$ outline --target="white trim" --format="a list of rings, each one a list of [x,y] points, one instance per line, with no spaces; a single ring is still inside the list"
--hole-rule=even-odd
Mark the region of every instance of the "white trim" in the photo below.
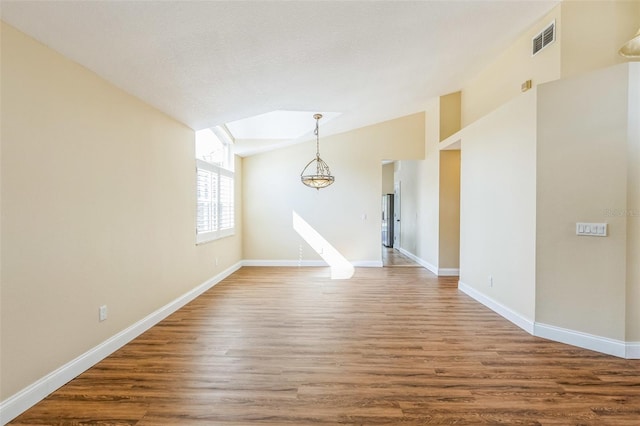
[[[380,260],[362,260],[360,261],[355,261],[349,262],[355,267],[383,267],[383,262]]]
[[[586,333],[537,322],[532,321],[523,316],[459,280],[458,289],[511,322],[518,326],[530,334],[535,336],[610,355],[628,359],[640,359],[640,342],[627,342]]]
[[[459,276],[459,269],[457,268],[438,268],[438,276]]]
[[[404,255],[408,257],[426,269],[437,275],[438,275],[438,268],[413,254],[406,250],[400,247],[396,249]]]
[[[497,301],[489,297],[459,280],[458,285],[458,289],[511,322],[524,330],[530,334],[533,334],[534,328],[534,322]]]
[[[626,349],[625,358],[628,359],[640,359],[640,342],[626,342]]]
[[[625,358],[626,346],[624,341],[607,338],[573,330],[536,322],[533,335],[540,337],[559,342],[623,358]]]
[[[0,403],[0,423],[4,425],[43,399],[51,393],[108,356],[146,331],[239,269],[243,264],[239,262],[206,281],[178,298],[155,311],[139,321],[76,358],[38,380]]]
[[[439,276],[459,276],[459,268],[439,268],[429,263],[410,252],[402,248],[396,248],[399,252],[408,257],[426,269]]]
[[[247,259],[242,261],[242,266],[253,267],[257,266],[260,267],[327,267],[329,266],[325,261],[321,260],[269,260],[251,259]]]
[[[330,267],[324,260],[270,260],[248,259],[242,261],[242,266],[277,267]],[[383,267],[382,261],[378,260],[363,260],[361,261],[355,261],[349,262],[355,267]]]
[[[226,228],[221,230],[201,233],[196,233],[196,245],[200,245],[215,241],[224,238],[235,235],[235,227],[233,228]]]

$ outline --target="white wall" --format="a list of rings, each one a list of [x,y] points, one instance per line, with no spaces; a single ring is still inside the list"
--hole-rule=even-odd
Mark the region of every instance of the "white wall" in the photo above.
[[[327,162],[336,178],[335,183],[329,187],[318,191],[304,186],[300,181],[300,173],[305,164],[315,155],[315,141],[249,157],[244,159],[244,258],[251,261],[315,261],[321,258],[293,231],[291,215],[294,210],[351,262],[381,263],[380,237],[381,221],[380,189],[382,185],[381,161],[424,157],[424,113],[419,113],[345,133],[320,138],[321,157]]]
[[[460,282],[505,306],[527,321],[533,321],[535,316],[535,247],[536,211],[536,91],[530,91],[514,99],[461,131],[462,145],[461,169],[460,262]],[[493,276],[493,288],[489,284],[488,276]]]
[[[2,401],[241,260],[241,222],[236,236],[199,246],[195,246],[195,212],[194,131],[116,88],[99,77],[2,22],[1,55],[1,123],[1,248],[1,306],[0,397]],[[98,306],[108,305],[108,320],[98,323]],[[238,162],[236,191],[240,195],[242,163]],[[235,213],[239,216],[241,206],[239,202]]]
[[[440,127],[440,106],[439,99],[435,98],[428,103],[425,108],[424,134],[425,138],[423,142],[425,155],[424,159],[416,161],[401,161],[396,163],[396,169],[394,178],[396,182],[400,181],[402,186],[401,208],[402,219],[400,247],[413,255],[432,271],[437,271],[439,258],[439,189],[440,153],[438,148]]]
[[[417,246],[421,233],[421,224],[418,219],[420,212],[420,193],[422,184],[419,174],[420,161],[414,160],[399,162],[400,167],[396,170],[394,178],[396,184],[400,184],[401,188],[400,233],[400,248],[407,251],[412,254],[416,254],[417,250]]]

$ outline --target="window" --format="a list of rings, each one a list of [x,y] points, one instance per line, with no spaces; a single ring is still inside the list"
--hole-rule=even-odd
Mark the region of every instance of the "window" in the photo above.
[[[196,180],[197,202],[196,237],[196,243],[203,243],[234,234],[235,230],[234,205],[234,185],[233,156],[231,147],[232,139],[222,128],[214,128],[196,132]]]

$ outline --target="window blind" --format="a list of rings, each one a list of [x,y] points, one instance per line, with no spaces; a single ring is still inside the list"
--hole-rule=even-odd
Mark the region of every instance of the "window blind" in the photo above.
[[[235,219],[234,214],[234,173],[221,167],[196,159],[196,170],[197,212],[196,225],[197,243],[207,242],[215,239],[234,234]]]

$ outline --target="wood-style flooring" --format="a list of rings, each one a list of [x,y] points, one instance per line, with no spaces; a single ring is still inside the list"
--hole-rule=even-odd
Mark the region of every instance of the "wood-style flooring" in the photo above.
[[[382,248],[382,259],[384,267],[423,267],[399,251],[393,248],[383,247]]]
[[[332,281],[326,268],[244,268],[48,397],[13,421],[14,425],[316,425],[415,425],[438,424],[475,425],[640,425],[640,361],[621,359],[533,337],[458,291],[455,277],[439,278],[421,268],[358,268],[353,279]]]

